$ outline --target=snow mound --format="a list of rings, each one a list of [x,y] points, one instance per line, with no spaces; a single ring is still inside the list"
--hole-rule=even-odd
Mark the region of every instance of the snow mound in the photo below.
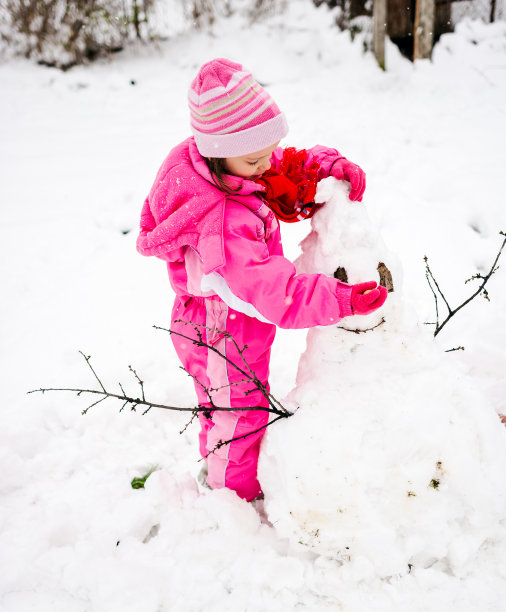
[[[385,262],[392,273],[394,288],[382,310],[367,317],[348,317],[335,326],[309,330],[307,348],[300,361],[295,389],[289,394],[285,405],[297,412],[289,420],[268,430],[262,450],[260,473],[269,519],[282,537],[348,565],[356,580],[410,573],[412,568],[426,568],[438,562],[459,576],[483,544],[504,538],[504,527],[499,524],[506,511],[506,482],[503,471],[506,460],[506,434],[494,410],[452,362],[452,354],[444,354],[429,332],[402,298],[400,265],[385,246],[362,205],[350,202],[343,186],[332,178],[321,182],[318,195],[325,204],[313,218],[311,234],[301,243],[303,253],[296,263],[298,271],[332,273],[338,266],[345,267],[350,283],[378,278],[377,262]]]

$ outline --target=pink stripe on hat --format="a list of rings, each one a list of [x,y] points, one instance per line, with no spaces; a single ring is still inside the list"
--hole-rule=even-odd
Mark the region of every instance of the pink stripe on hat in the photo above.
[[[218,58],[203,65],[190,87],[188,97],[191,116],[191,125],[197,146],[202,156],[223,158],[240,156],[259,151],[282,139],[289,130],[284,115],[269,95],[241,65],[224,58]]]

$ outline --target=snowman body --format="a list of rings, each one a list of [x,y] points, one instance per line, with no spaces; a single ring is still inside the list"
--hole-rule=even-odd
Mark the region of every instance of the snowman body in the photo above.
[[[302,254],[296,262],[297,272],[334,274],[336,268],[345,269],[349,284],[378,279],[378,264],[385,264],[392,274],[394,288],[383,307],[370,315],[349,317],[332,326],[315,328],[308,331],[306,350],[300,358],[296,385],[283,403],[296,414],[268,429],[262,448],[259,471],[269,519],[279,533],[293,543],[349,565],[359,577],[397,575],[441,561],[456,572],[463,569],[483,543],[505,528],[499,524],[506,514],[506,435],[495,412],[432,339],[431,334],[402,299],[402,272],[398,261],[388,250],[362,205],[350,202],[343,184],[332,178],[320,181],[316,200],[326,204],[312,218],[312,231],[302,243]]]

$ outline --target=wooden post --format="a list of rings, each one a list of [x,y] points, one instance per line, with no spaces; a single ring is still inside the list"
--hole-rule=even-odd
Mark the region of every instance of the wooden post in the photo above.
[[[451,12],[452,3],[448,0],[440,1],[439,2],[436,0],[435,23],[434,36],[439,38],[442,34],[453,31],[453,27],[452,23]]]
[[[426,59],[430,58],[433,46],[435,22],[435,0],[416,0],[414,26],[414,45],[413,60],[420,59]]]
[[[373,0],[373,48],[375,56],[380,67],[384,70],[385,68],[385,37],[387,26],[387,0]]]
[[[350,0],[349,9],[349,16],[350,20],[358,16],[367,15],[368,13],[365,7],[366,0]]]
[[[493,23],[495,20],[495,16],[496,0],[491,0],[490,7],[490,23]]]

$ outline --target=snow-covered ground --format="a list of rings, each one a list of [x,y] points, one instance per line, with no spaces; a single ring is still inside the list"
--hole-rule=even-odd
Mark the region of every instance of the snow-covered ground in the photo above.
[[[503,524],[458,574],[442,567],[420,567],[407,574],[386,578],[350,570],[349,563],[295,547],[259,519],[255,509],[228,491],[199,492],[194,477],[198,471],[195,424],[179,436],[187,419],[173,412],[118,413],[119,405],[103,403],[81,417],[87,399],[68,394],[26,395],[26,391],[43,386],[96,386],[78,350],[88,353],[105,384],[116,389],[118,381],[137,393],[129,363],[140,373],[153,400],[189,406],[194,402],[192,383],[180,370],[168,335],[151,327],[168,323],[172,297],[163,263],[136,255],[135,242],[140,207],[160,163],[170,147],[189,135],[186,88],[201,63],[221,55],[244,63],[269,90],[289,119],[291,131],[284,144],[305,147],[318,143],[334,146],[365,169],[369,181],[364,203],[390,249],[403,266],[403,294],[422,322],[434,320],[434,301],[425,279],[424,254],[450,303],[457,306],[473,289],[464,281],[477,272],[487,272],[501,244],[500,230],[506,231],[506,154],[506,23],[461,22],[456,33],[444,36],[434,51],[433,60],[410,64],[389,44],[386,73],[381,71],[358,39],[337,31],[328,10],[298,0],[289,3],[289,13],[246,28],[240,18],[216,23],[212,34],[187,33],[155,48],[140,48],[99,63],[62,73],[15,60],[0,66],[1,330],[2,406],[0,492],[0,611],[131,612],[241,610],[448,611],[503,610],[506,597],[506,557]],[[436,339],[443,360],[453,360],[484,401],[499,412],[506,412],[506,278],[503,265],[489,282],[490,303],[478,297],[455,317]],[[305,347],[305,331],[279,331],[273,353],[271,382],[274,395],[282,399],[294,386],[298,359]],[[309,232],[309,223],[284,227],[285,250],[291,259],[299,254],[298,242]],[[144,490],[131,489],[130,480],[156,467]],[[466,351],[442,352],[462,344]]]

